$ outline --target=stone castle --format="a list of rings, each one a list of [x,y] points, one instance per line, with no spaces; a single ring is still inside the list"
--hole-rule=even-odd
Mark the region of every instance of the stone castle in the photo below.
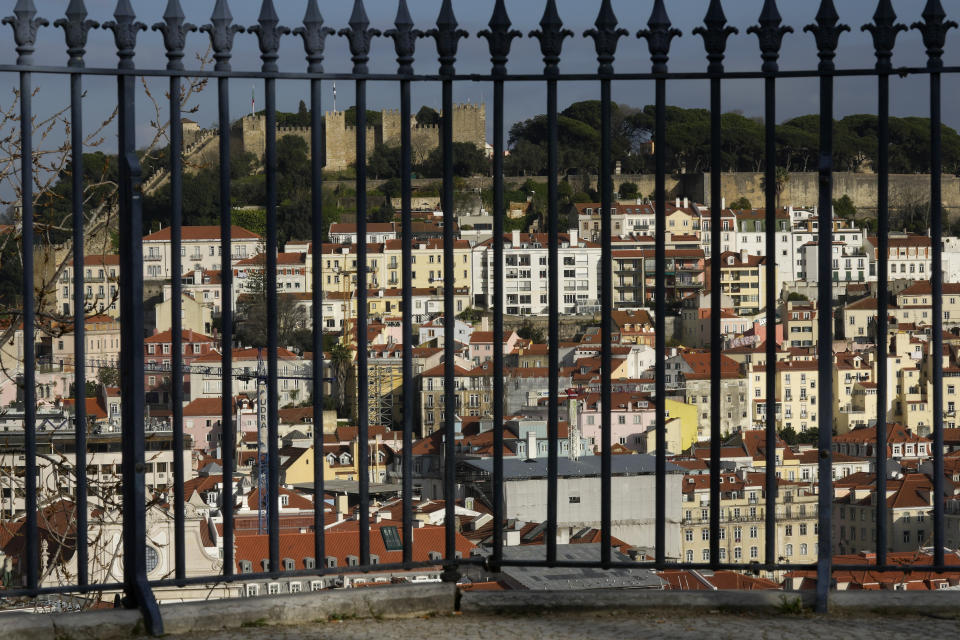
[[[325,169],[333,171],[345,170],[356,161],[356,127],[347,125],[344,111],[334,111],[324,113],[325,143]],[[454,142],[470,142],[484,150],[486,145],[486,113],[484,104],[459,104],[454,106],[452,121]],[[238,147],[262,159],[265,153],[266,134],[265,117],[261,115],[244,117],[233,126],[231,136]],[[381,124],[368,126],[366,130],[366,145],[368,154],[381,145],[400,146],[402,120],[398,110],[382,110],[381,115]],[[411,118],[411,155],[414,164],[424,161],[440,143],[440,126],[419,126],[415,118]],[[292,135],[304,139],[309,147],[311,140],[311,127],[283,127],[277,129],[277,138]]]

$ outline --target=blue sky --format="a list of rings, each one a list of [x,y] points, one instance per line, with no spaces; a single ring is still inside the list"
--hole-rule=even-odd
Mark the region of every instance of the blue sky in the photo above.
[[[704,70],[706,63],[701,37],[690,34],[703,18],[709,0],[667,0],[668,13],[685,35],[673,41],[670,68],[676,71]],[[591,27],[600,1],[558,0],[560,15],[577,36],[565,42],[562,72],[589,72],[597,69],[592,40],[581,37],[584,30]],[[874,60],[871,38],[859,28],[870,19],[876,4],[873,0],[835,0],[843,21],[853,28],[842,36],[837,59],[838,67],[872,67]],[[475,35],[487,25],[494,0],[455,0],[454,7],[461,26],[472,34],[461,42],[458,72],[487,72],[490,67],[487,43]],[[757,70],[761,62],[756,37],[745,33],[747,27],[756,22],[763,0],[726,0],[725,5],[729,22],[741,31],[729,40],[727,69]],[[802,26],[813,21],[817,3],[812,0],[780,2],[785,24],[793,25],[796,32],[785,37],[781,62],[784,69],[812,68],[817,64],[812,34],[802,33]],[[614,0],[615,13],[632,35],[621,40],[616,69],[646,71],[650,65],[646,43],[633,36],[648,19],[653,0]],[[778,120],[818,111],[817,80],[780,80],[778,94]],[[875,79],[843,79],[837,82],[837,115],[875,111]],[[508,85],[506,113],[508,123],[544,112],[545,89],[541,83],[513,83]],[[928,110],[926,78],[893,79],[891,112],[895,115],[926,115]],[[759,116],[762,112],[762,85],[760,81],[729,81],[724,84],[724,108]],[[100,122],[115,105],[115,80],[107,78],[87,78],[86,126]],[[706,81],[672,82],[668,88],[668,102],[687,107],[706,107],[708,98]],[[537,40],[525,37],[515,42],[509,69],[514,72],[538,72],[543,68]],[[514,27],[526,33],[537,27],[545,3],[539,0],[507,1]],[[38,106],[39,113],[67,104],[66,80],[51,76],[35,76],[41,90]],[[61,29],[41,29],[37,64],[61,64],[66,60]],[[88,66],[112,66],[117,62],[111,34],[101,31],[91,32]],[[233,117],[249,112],[252,91],[257,94],[257,107],[262,109],[262,84],[245,79],[231,82]],[[136,62],[141,67],[165,65],[160,33],[150,31],[140,34]],[[923,65],[926,59],[918,31],[901,34],[894,61],[895,65]],[[653,102],[651,82],[618,82],[614,88],[614,100],[638,107]],[[235,48],[235,68],[256,69],[260,63],[256,37],[238,33]],[[282,40],[280,64],[282,70],[297,71],[306,68],[301,40],[290,36]],[[326,68],[330,71],[349,71],[351,65],[346,39],[332,36],[328,42]],[[395,0],[369,0],[366,5],[373,27],[389,29],[397,11]],[[371,71],[391,72],[396,68],[392,40],[376,38],[373,45]],[[597,83],[563,83],[560,92],[561,108],[569,103],[598,97]],[[397,107],[396,84],[371,83],[368,106],[373,109]],[[410,10],[420,29],[430,28],[436,19],[440,0],[410,0]],[[340,28],[349,20],[352,1],[320,2],[321,10],[329,25]],[[492,90],[488,84],[464,82],[455,86],[456,101],[489,102]],[[279,91],[279,107],[294,111],[307,88],[304,82],[282,82]],[[306,2],[302,0],[280,0],[276,3],[282,23],[293,28],[301,22]],[[437,70],[435,45],[431,39],[419,41],[416,70],[425,74]],[[260,4],[253,0],[233,0],[232,8],[237,24],[254,25]],[[214,0],[183,1],[188,20],[198,25],[208,22]],[[132,0],[141,20],[149,25],[160,20],[165,1]],[[212,85],[202,94],[197,119],[203,127],[215,124],[215,91]],[[413,95],[415,110],[421,103],[439,107],[440,87],[435,84],[417,84]],[[948,124],[960,127],[960,118],[952,107],[960,96],[954,83],[945,82],[944,116]],[[922,0],[894,0],[901,22],[919,21]],[[87,0],[91,18],[104,22],[112,17],[113,0]],[[66,0],[37,0],[40,13],[52,21],[62,14]],[[946,64],[960,64],[960,32],[952,30],[947,43]],[[354,103],[352,82],[337,82],[337,108],[342,109]],[[207,47],[207,34],[193,33],[188,37],[187,60]],[[150,116],[142,96],[139,103],[140,144],[147,135]],[[959,0],[943,0],[948,12],[960,17]],[[332,87],[325,86],[324,109],[332,108]],[[4,38],[6,60],[14,56],[12,38]],[[152,80],[150,86],[161,93],[165,80]],[[9,103],[10,94],[0,90],[0,103]],[[4,0],[5,13],[11,13],[14,1]],[[12,89],[17,78],[7,74],[6,82]]]

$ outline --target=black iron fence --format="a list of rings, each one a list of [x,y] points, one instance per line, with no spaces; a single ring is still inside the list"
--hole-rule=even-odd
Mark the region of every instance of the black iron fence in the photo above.
[[[230,130],[229,80],[263,80],[266,99],[268,495],[278,495],[278,350],[276,263],[278,250],[277,131],[276,81],[290,79],[310,81],[313,192],[311,223],[314,250],[322,245],[322,80],[352,81],[356,87],[357,327],[367,326],[366,84],[372,80],[397,82],[401,114],[403,263],[411,264],[411,87],[413,83],[441,83],[443,114],[452,114],[454,83],[490,83],[493,88],[494,300],[504,300],[504,88],[510,83],[545,83],[548,141],[549,375],[546,556],[543,561],[520,561],[503,557],[504,529],[494,527],[492,555],[484,561],[492,569],[510,565],[776,570],[816,569],[819,610],[825,609],[831,584],[831,425],[833,421],[831,278],[834,83],[838,77],[867,76],[877,78],[879,251],[878,361],[887,357],[889,76],[924,75],[930,79],[933,354],[942,354],[941,76],[959,71],[941,62],[947,31],[957,24],[948,20],[939,0],[928,0],[920,20],[911,26],[921,31],[929,60],[925,68],[894,68],[890,62],[897,34],[907,28],[897,22],[890,0],[880,0],[871,25],[877,60],[875,68],[839,69],[833,63],[839,38],[845,31],[832,0],[822,0],[813,23],[803,28],[814,37],[820,62],[816,69],[782,72],[777,65],[782,38],[794,29],[781,23],[775,0],[764,0],[757,25],[746,30],[758,38],[760,71],[727,71],[723,65],[727,38],[738,31],[728,25],[719,0],[711,0],[703,26],[693,33],[702,36],[708,60],[705,72],[672,73],[667,69],[672,40],[682,34],[671,26],[664,0],[655,0],[646,27],[634,33],[620,27],[608,0],[601,1],[595,28],[581,34],[594,40],[599,69],[593,74],[561,74],[558,65],[565,39],[576,36],[565,28],[553,0],[548,0],[539,29],[526,35],[538,39],[545,64],[542,74],[511,74],[506,69],[512,41],[525,35],[513,29],[503,0],[497,0],[488,29],[475,35],[488,39],[492,68],[488,75],[460,75],[455,68],[459,41],[471,35],[458,28],[451,0],[443,0],[434,29],[417,31],[403,0],[392,28],[382,33],[371,27],[362,2],[357,0],[348,26],[336,32],[324,24],[316,0],[308,0],[302,27],[292,30],[280,25],[272,0],[263,0],[258,23],[246,29],[234,23],[226,0],[217,0],[209,23],[198,30],[207,35],[216,61],[214,70],[186,70],[183,59],[187,36],[199,29],[186,22],[178,0],[169,0],[162,21],[151,27],[160,32],[167,52],[167,68],[139,69],[134,64],[137,40],[148,26],[138,21],[129,0],[118,0],[113,22],[89,21],[83,0],[70,0],[65,16],[53,24],[64,29],[69,60],[64,68],[33,64],[39,29],[50,25],[38,16],[32,0],[17,0],[12,16],[2,21],[13,28],[18,59],[0,70],[20,74],[26,532],[22,586],[2,592],[7,596],[122,589],[126,606],[141,608],[154,634],[163,627],[151,588],[245,579],[235,574],[233,486],[236,448],[233,430],[223,429],[223,569],[220,575],[188,578],[184,558],[183,456],[174,456],[175,576],[148,582],[145,544],[142,180],[136,145],[135,83],[139,77],[169,77],[172,285],[172,370],[174,381],[185,373],[181,347],[181,242],[184,149],[179,96],[185,76],[216,79],[220,131]],[[776,256],[776,82],[780,78],[820,78],[820,154],[819,167],[819,561],[810,565],[785,564],[777,556],[776,536],[776,464],[766,464],[766,526],[768,532],[761,562],[728,563],[720,561],[720,393],[712,394],[709,515],[711,561],[669,563],[666,553],[666,171],[665,145],[667,87],[670,80],[701,80],[710,83],[711,158],[718,169],[721,151],[721,82],[733,78],[763,80],[766,125],[766,256]],[[602,322],[601,557],[596,563],[571,563],[557,557],[559,394],[558,83],[591,80],[600,84],[602,210],[601,309],[613,309],[611,91],[614,82],[653,81],[656,99],[656,514],[654,561],[624,564],[611,560],[611,323]],[[86,429],[76,428],[77,584],[47,587],[38,582],[32,121],[35,74],[65,74],[70,80],[73,167],[83,166],[82,100],[85,76],[113,76],[117,79],[123,399],[123,584],[91,584],[87,571]],[[84,424],[83,172],[73,171],[73,266],[77,426]],[[358,366],[360,564],[352,569],[370,568],[367,350],[359,348]],[[219,136],[223,345],[232,345],[230,135]],[[943,416],[942,358],[932,357],[934,439],[934,558],[927,570],[944,570]],[[455,316],[453,127],[442,127],[442,212],[446,319]],[[322,421],[323,358],[313,357],[315,558],[324,558]],[[504,522],[504,409],[494,402],[492,505],[496,523]],[[403,455],[403,563],[377,569],[414,568],[411,455]],[[648,71],[619,72],[613,67],[619,39],[631,36],[646,39],[653,67]],[[90,30],[100,27],[114,33],[117,68],[85,68],[84,55]],[[317,565],[316,571],[281,571],[278,501],[268,501],[269,566],[261,578],[342,571]],[[413,381],[413,329],[411,270],[403,270],[403,380]],[[235,71],[230,64],[236,35],[254,35],[261,51],[260,71]],[[445,454],[447,461],[456,459],[454,366],[445,367]],[[371,73],[367,63],[374,36],[391,37],[398,57],[396,73]],[[457,580],[458,567],[477,560],[458,558],[455,545],[455,501],[446,501],[445,580]],[[353,62],[352,71],[331,73],[323,69],[323,59],[330,35],[347,37]],[[306,53],[306,71],[281,70],[276,62],[284,36],[300,36]],[[412,65],[418,37],[434,38],[440,71],[429,75],[414,74]],[[313,269],[314,354],[322,354],[323,269]],[[871,567],[884,570],[887,560],[887,501],[876,501],[876,563]],[[231,349],[223,348],[222,418],[225,425],[233,421]],[[173,449],[183,451],[182,386],[173,385]],[[718,356],[721,340],[721,287],[711,287],[713,356]],[[714,231],[721,228],[721,171],[711,172],[711,220]],[[880,366],[877,374],[878,415],[886,415],[887,368]],[[766,377],[766,417],[776,416],[776,383],[773,374]],[[776,326],[777,294],[772,284],[766,288],[767,326]],[[414,438],[413,411],[403,413],[403,449],[409,452]],[[766,460],[776,460],[775,420],[766,420]],[[876,469],[886,469],[886,430],[877,429]],[[455,464],[446,464],[443,473],[446,496],[455,496]],[[502,314],[494,314],[494,346],[503,343]],[[445,351],[451,362],[456,344],[452,330],[443,333]],[[711,377],[716,386],[721,377],[720,357],[711,358]],[[493,375],[494,397],[503,398],[504,376]],[[415,406],[414,385],[405,383],[404,406]],[[766,282],[775,283],[776,259],[766,260]],[[494,349],[494,372],[505,370],[502,349]],[[720,233],[711,234],[711,256],[721,255]],[[768,364],[777,360],[775,340],[766,340]],[[877,473],[877,494],[886,495],[885,473]],[[712,280],[720,283],[720,260],[712,260]]]

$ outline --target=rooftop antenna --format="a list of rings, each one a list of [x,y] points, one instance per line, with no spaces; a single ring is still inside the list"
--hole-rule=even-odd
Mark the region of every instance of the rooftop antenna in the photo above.
[[[337,111],[336,102],[336,98],[337,94],[336,89],[336,83],[334,80],[333,85],[333,109],[335,113]]]
[[[255,106],[255,85],[256,84],[252,85],[251,102],[251,117],[255,116],[256,111]]]

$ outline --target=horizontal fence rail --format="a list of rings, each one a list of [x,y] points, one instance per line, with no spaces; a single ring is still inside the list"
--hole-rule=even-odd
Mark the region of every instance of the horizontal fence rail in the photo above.
[[[878,104],[878,361],[887,362],[890,217],[889,217],[889,81],[891,76],[919,75],[929,78],[933,354],[943,354],[941,79],[960,70],[942,64],[947,32],[954,27],[938,0],[927,1],[915,29],[922,35],[928,61],[925,67],[893,67],[891,60],[897,35],[908,28],[898,23],[890,0],[879,0],[873,22],[866,25],[876,51],[876,67],[839,70],[833,61],[845,30],[832,0],[822,0],[813,22],[802,29],[812,35],[820,61],[817,69],[782,71],[778,63],[783,38],[804,36],[783,24],[775,0],[764,0],[757,24],[741,35],[757,36],[760,70],[729,70],[723,65],[728,39],[741,34],[727,22],[720,0],[710,0],[700,35],[707,59],[706,71],[675,73],[668,70],[671,48],[683,34],[672,26],[664,0],[654,0],[646,27],[629,31],[618,23],[610,0],[601,0],[594,28],[578,35],[565,28],[554,0],[548,0],[538,30],[525,34],[513,29],[504,0],[496,0],[489,28],[475,35],[487,39],[492,66],[490,74],[459,74],[456,69],[460,40],[473,36],[459,28],[451,0],[442,0],[436,24],[429,31],[416,30],[405,0],[400,0],[393,26],[383,33],[372,26],[362,0],[355,0],[348,25],[337,32],[324,23],[317,0],[307,0],[303,24],[293,30],[281,25],[272,0],[263,0],[257,24],[247,27],[235,24],[227,0],[216,0],[209,25],[188,24],[178,0],[168,0],[162,21],[151,26],[162,37],[167,59],[165,68],[142,68],[134,65],[139,38],[155,37],[138,21],[130,0],[118,0],[112,22],[91,21],[83,0],[70,0],[65,16],[53,24],[63,29],[68,59],[62,67],[33,64],[37,45],[54,46],[32,0],[16,0],[12,16],[2,20],[12,27],[18,59],[0,65],[0,72],[19,74],[22,310],[15,319],[23,324],[24,527],[21,585],[0,591],[0,597],[34,596],[78,591],[123,591],[123,606],[142,609],[149,631],[163,633],[153,588],[205,583],[238,582],[251,576],[235,572],[235,486],[238,453],[235,429],[222,429],[222,572],[188,578],[185,533],[183,385],[175,384],[172,396],[173,491],[167,500],[175,522],[171,578],[147,580],[144,374],[155,370],[144,363],[142,172],[137,152],[135,94],[137,79],[161,76],[169,79],[170,154],[168,164],[172,247],[172,361],[163,367],[177,382],[192,371],[184,362],[181,324],[184,143],[180,109],[184,78],[215,78],[220,133],[230,131],[230,80],[253,79],[264,84],[267,349],[258,372],[247,373],[266,389],[266,437],[258,438],[255,480],[263,516],[258,527],[268,534],[268,562],[256,578],[333,574],[442,565],[444,581],[460,579],[460,568],[483,563],[491,572],[508,566],[817,571],[817,610],[826,611],[832,572],[838,569],[905,570],[888,562],[887,500],[877,500],[875,562],[847,567],[833,564],[833,90],[839,77],[876,77]],[[504,405],[494,402],[491,482],[494,544],[489,558],[462,558],[456,550],[457,412],[454,329],[444,331],[443,493],[446,498],[443,556],[428,563],[413,561],[413,288],[410,269],[402,270],[402,369],[404,407],[402,456],[402,563],[373,564],[370,550],[369,360],[362,341],[367,326],[367,84],[379,80],[397,83],[400,110],[402,262],[412,264],[411,83],[440,83],[444,117],[452,113],[455,83],[491,83],[493,89],[493,382],[494,399],[503,398],[505,88],[509,83],[542,83],[546,87],[549,310],[545,559],[521,560],[504,557]],[[776,375],[766,375],[764,547],[756,562],[727,561],[721,554],[721,171],[713,170],[711,176],[711,400],[709,514],[709,561],[679,562],[667,557],[667,93],[672,80],[701,80],[710,85],[710,152],[714,170],[721,165],[721,91],[724,80],[760,79],[765,87],[765,301],[767,327],[777,327],[777,210],[776,81],[791,78],[819,78],[820,115],[819,163],[818,304],[818,562],[790,565],[777,544]],[[38,516],[33,124],[34,73],[69,75],[73,167],[82,166],[84,78],[113,76],[117,80],[118,210],[120,231],[123,566],[121,584],[94,584],[89,575],[83,194],[82,170],[72,172],[73,319],[75,361],[76,584],[50,586],[41,582]],[[653,81],[655,94],[655,542],[652,561],[616,562],[611,557],[615,484],[612,464],[612,328],[608,315],[613,308],[612,84]],[[561,303],[558,88],[562,82],[589,81],[599,84],[601,140],[599,191],[602,206],[600,284],[601,326],[600,556],[595,562],[557,558]],[[358,394],[359,559],[356,567],[324,567],[323,364],[323,145],[321,82],[340,80],[355,83],[357,213],[356,313]],[[280,564],[277,81],[309,80],[312,204],[309,218],[316,265],[312,275],[313,570],[289,572]],[[235,376],[230,347],[234,343],[230,141],[229,135],[218,136],[221,268],[221,424],[232,425]],[[934,482],[933,561],[912,570],[945,570],[943,358],[931,358]],[[444,319],[456,317],[453,126],[441,126]],[[567,38],[593,40],[599,62],[596,73],[562,74],[558,68]],[[517,38],[538,40],[544,64],[542,74],[510,74],[505,67]],[[116,68],[86,68],[87,37],[97,29],[111,30],[118,59]],[[615,71],[618,44],[641,38],[649,49],[650,70]],[[390,38],[397,54],[397,72],[370,71],[368,57],[377,37]],[[421,38],[433,38],[440,68],[433,74],[414,74],[412,63]],[[280,69],[280,43],[293,36],[303,40],[306,70]],[[261,51],[261,69],[235,70],[231,63],[237,37]],[[887,430],[876,428],[876,492],[886,496]],[[183,62],[187,45],[210,47],[216,65],[212,69],[188,69]],[[328,71],[323,66],[326,47],[348,45],[352,70]],[[877,416],[886,416],[888,372],[877,367]],[[774,338],[766,341],[767,364],[778,360]]]

